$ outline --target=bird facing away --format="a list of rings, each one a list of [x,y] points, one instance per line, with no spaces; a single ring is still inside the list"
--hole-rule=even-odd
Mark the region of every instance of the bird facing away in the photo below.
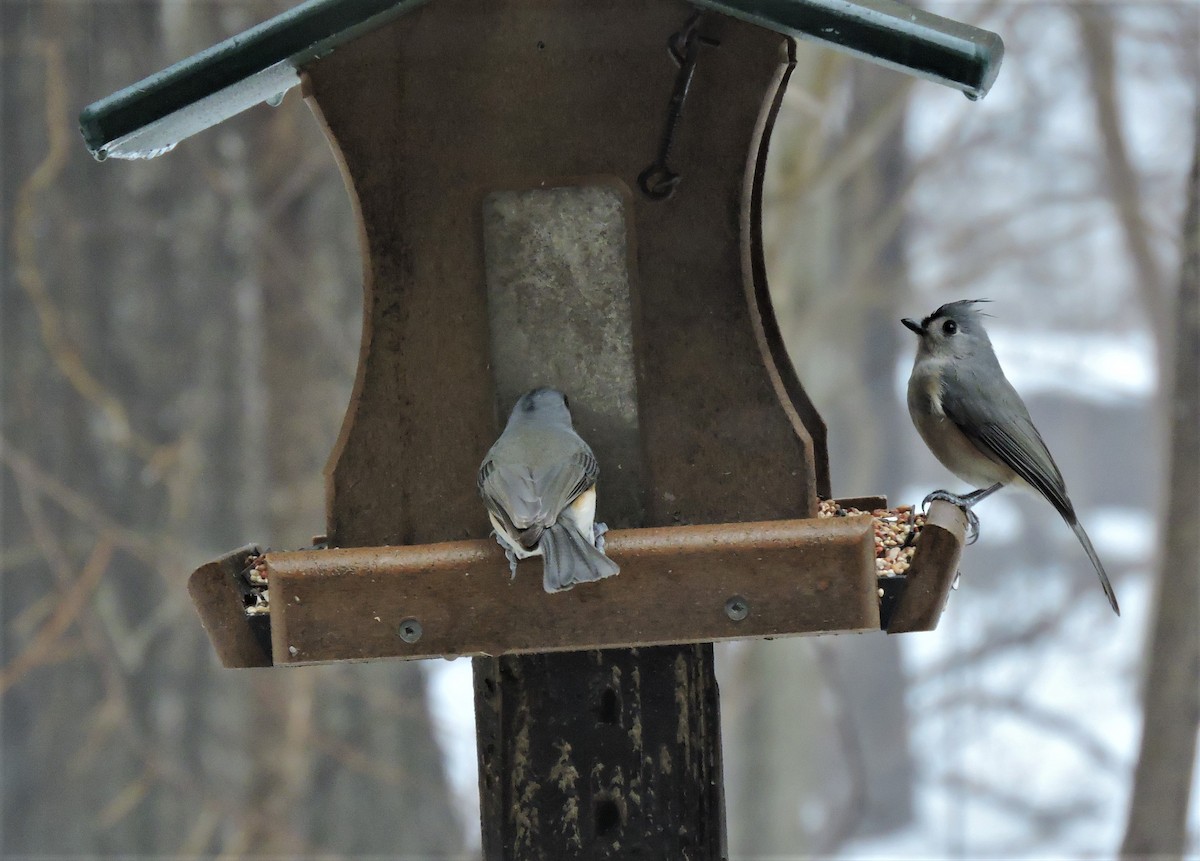
[[[918,336],[919,342],[906,396],[911,417],[926,446],[947,469],[979,490],[959,496],[940,489],[924,500],[943,499],[963,508],[976,535],[979,521],[970,508],[976,503],[1008,484],[1029,486],[1047,499],[1073,530],[1093,564],[1113,611],[1119,615],[1118,603],[1107,574],[1070,501],[1062,475],[1032,421],[1025,405],[1002,371],[982,322],[983,315],[976,306],[984,300],[961,300],[943,305],[919,322],[906,318],[900,321]]]
[[[502,434],[486,455],[479,470],[478,484],[499,544],[504,548],[514,577],[518,560],[542,555],[544,566],[543,587],[549,593],[568,590],[578,583],[594,581],[617,574],[620,567],[603,553],[605,525],[595,522],[597,463],[589,445],[575,432],[566,396],[553,388],[538,388],[524,394],[517,402]]]

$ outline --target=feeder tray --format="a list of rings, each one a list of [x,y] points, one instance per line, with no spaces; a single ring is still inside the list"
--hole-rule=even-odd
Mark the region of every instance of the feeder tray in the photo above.
[[[841,500],[845,516],[782,521],[617,530],[608,534],[608,552],[621,566],[621,575],[554,595],[542,591],[539,561],[523,562],[512,580],[501,548],[489,539],[412,546],[265,552],[253,544],[200,567],[191,576],[188,588],[220,660],[229,668],[388,658],[409,659],[613,648],[882,629],[892,633],[934,629],[943,608],[961,556],[965,520],[957,507],[936,501],[918,530],[911,562],[904,574],[879,575],[875,534],[879,519],[858,510],[880,511],[882,499]],[[262,577],[269,592],[269,610],[258,610]]]

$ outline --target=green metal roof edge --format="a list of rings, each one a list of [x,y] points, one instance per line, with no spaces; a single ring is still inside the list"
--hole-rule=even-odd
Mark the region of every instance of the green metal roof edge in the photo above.
[[[309,0],[287,11],[87,106],[80,114],[80,130],[89,149],[98,159],[106,157],[105,147],[130,136],[156,122],[161,122],[199,102],[227,91],[256,92],[257,88],[246,84],[257,76],[278,79],[278,67],[283,64],[294,68],[429,0]],[[233,104],[220,120],[254,104]]]
[[[169,150],[176,142],[282,92],[297,83],[299,66],[429,0],[308,0],[298,6],[86,107],[80,115],[80,129],[94,157],[147,157]],[[694,0],[694,5],[735,17],[792,37],[817,42],[919,77],[957,88],[973,99],[982,98],[996,79],[1004,53],[999,35],[888,0]]]
[[[691,0],[695,5],[717,11],[801,40],[814,41],[894,69],[960,90],[972,100],[982,99],[996,80],[1004,55],[1004,43],[998,34],[891,0],[717,0]]]

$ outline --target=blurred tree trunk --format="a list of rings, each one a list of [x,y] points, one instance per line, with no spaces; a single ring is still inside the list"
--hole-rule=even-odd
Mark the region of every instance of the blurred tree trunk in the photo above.
[[[1079,3],[1072,6],[1079,25],[1084,57],[1090,83],[1096,122],[1104,155],[1104,173],[1109,186],[1109,197],[1122,231],[1124,241],[1137,278],[1136,284],[1150,326],[1155,332],[1164,333],[1169,329],[1169,301],[1166,282],[1151,243],[1151,233],[1144,212],[1137,173],[1132,162],[1121,125],[1122,114],[1118,94],[1114,10],[1105,4]],[[1168,352],[1160,347],[1158,354],[1160,368],[1166,368],[1169,358]],[[1160,336],[1158,344],[1165,344],[1167,339]]]
[[[1196,563],[1200,555],[1200,110],[1195,125],[1196,138],[1182,234],[1182,262],[1174,318],[1174,377],[1168,399],[1169,459],[1163,554],[1156,592],[1148,654],[1148,672],[1143,695],[1144,724],[1127,828],[1121,851],[1123,858],[1182,857],[1186,848],[1189,799],[1200,716],[1200,631],[1195,620],[1200,601],[1200,577]]]
[[[819,851],[817,832],[828,818],[844,807],[852,785],[834,744],[829,743],[834,730],[825,706],[830,699],[811,643],[802,638],[769,642],[754,641],[718,646],[729,848],[733,859],[810,854]],[[835,55],[800,43],[797,47],[797,61],[771,138],[764,195],[763,239],[772,301],[784,339],[795,362],[795,336],[812,307],[814,283],[821,285],[831,263],[827,251],[833,226],[832,211],[824,206],[808,206],[804,198],[814,171],[826,157],[827,140],[820,117],[835,94],[845,62]],[[812,378],[813,369],[797,362],[798,373],[810,396],[822,382]]]
[[[318,128],[294,94],[281,111],[253,110],[151,162],[94,164],[75,131],[75,116],[85,100],[102,96],[288,7],[289,3],[0,3],[0,123],[6,131],[0,190],[6,248],[13,254],[2,283],[2,507],[3,753],[0,855],[357,855],[442,858],[462,847],[427,709],[423,676],[415,664],[252,671],[220,671],[184,591],[186,573],[202,561],[254,538],[295,545],[323,527],[322,465],[332,446],[351,385],[361,322],[359,254],[349,200]]]
[[[908,180],[903,134],[904,109],[909,83],[906,76],[799,45],[797,66],[772,140],[764,230],[773,302],[798,374],[828,423],[835,495],[893,491],[902,481],[894,444],[907,420],[892,391],[892,369],[897,349],[898,310],[909,293],[904,252],[904,201]],[[735,857],[796,857],[829,853],[853,833],[883,833],[910,821],[913,768],[909,750],[904,678],[897,643],[880,635],[745,643],[729,652],[724,713],[731,850]]]
[[[897,493],[907,478],[901,443],[912,432],[905,405],[896,398],[892,371],[906,331],[897,322],[911,295],[906,256],[906,199],[910,178],[904,139],[909,78],[878,66],[858,62],[853,66],[849,128],[869,130],[873,153],[847,181],[839,219],[835,269],[838,284],[854,298],[855,307],[844,316],[855,324],[844,341],[852,348],[840,352],[840,361],[858,366],[857,377],[866,385],[849,386],[838,400],[836,433],[830,432],[831,454],[851,493]],[[898,830],[911,820],[914,768],[910,750],[905,675],[900,659],[900,640],[879,635],[835,639],[821,645],[830,652],[832,674],[862,763],[861,812],[853,830],[861,836]],[[892,505],[909,500],[890,499]]]
[[[1200,223],[1197,211],[1200,177],[1195,159],[1190,175],[1182,237],[1182,261],[1176,305],[1172,313],[1166,281],[1153,248],[1138,181],[1123,133],[1116,75],[1115,22],[1112,8],[1084,4],[1075,7],[1112,201],[1136,275],[1142,303],[1156,337],[1158,366],[1164,379],[1173,365],[1173,382],[1161,388],[1169,436],[1162,564],[1158,580],[1143,700],[1144,721],[1142,743],[1122,853],[1123,857],[1180,856],[1186,844],[1188,799],[1200,716],[1200,639],[1194,615],[1200,604],[1200,582],[1195,561],[1200,555],[1200,304],[1197,292],[1200,287]],[[1196,159],[1200,159],[1200,123],[1197,128]]]
[[[859,812],[855,794],[861,785],[857,759],[846,755],[843,716],[835,711],[836,698],[830,695],[828,683],[810,643],[798,638],[765,643],[750,640],[724,650],[719,681],[724,695],[722,721],[726,753],[726,791],[729,808],[729,844],[732,858],[797,858],[823,855],[845,835],[845,822]]]

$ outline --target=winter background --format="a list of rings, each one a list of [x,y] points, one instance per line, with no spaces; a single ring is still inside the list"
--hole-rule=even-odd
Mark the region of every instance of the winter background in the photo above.
[[[322,469],[342,418],[358,353],[360,260],[349,202],[322,134],[294,91],[278,109],[256,108],[148,163],[95,165],[74,130],[80,107],[287,8],[258,0],[0,0],[0,225],[3,229],[0,624],[0,852],[4,857],[273,856],[475,858],[478,815],[470,661],[221,672],[183,591],[187,571],[249,540],[299,547],[323,527]],[[964,490],[921,446],[903,406],[914,343],[899,321],[958,298],[988,298],[995,349],[1055,456],[1122,603],[1115,619],[1074,536],[1043,501],[1008,490],[979,505],[983,537],[963,555],[961,581],[936,632],[887,639],[883,634],[719,646],[731,857],[736,858],[1112,858],[1124,833],[1141,728],[1141,697],[1165,492],[1164,386],[1200,78],[1200,5],[994,2],[933,4],[933,11],[1000,32],[1008,49],[999,81],[983,102],[804,44],[772,142],[764,233],[775,306],[799,375],[829,425],[834,493],[916,503],[933,487]],[[1193,788],[1189,847],[1200,854],[1200,792]]]

